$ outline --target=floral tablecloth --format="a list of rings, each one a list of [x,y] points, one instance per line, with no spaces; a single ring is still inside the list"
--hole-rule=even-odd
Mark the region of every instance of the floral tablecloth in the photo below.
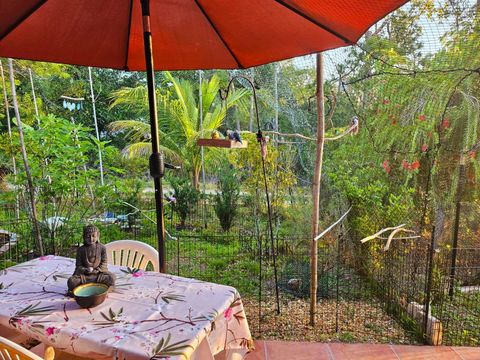
[[[62,351],[93,359],[111,358],[116,359],[212,359],[215,354],[227,349],[227,358],[243,357],[253,345],[240,296],[234,288],[175,276],[109,265],[109,270],[117,275],[116,285],[102,305],[89,309],[81,309],[74,300],[66,296],[68,277],[74,272],[75,259],[53,256],[44,256],[0,271],[0,325],[9,327]]]

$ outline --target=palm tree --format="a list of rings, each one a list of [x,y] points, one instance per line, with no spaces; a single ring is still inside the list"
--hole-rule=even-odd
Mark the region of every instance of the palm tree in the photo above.
[[[203,125],[200,129],[200,113],[197,93],[189,81],[173,77],[170,72],[165,72],[165,83],[171,86],[165,91],[158,91],[159,125],[160,130],[161,148],[167,158],[176,163],[180,163],[185,170],[190,173],[193,185],[198,189],[201,166],[201,155],[200,148],[195,144],[200,137],[210,137],[211,133],[221,126],[226,114],[227,109],[239,103],[249,91],[243,89],[232,92],[224,104],[215,100],[220,87],[219,78],[215,75],[208,81],[203,82],[202,90]],[[134,88],[122,88],[112,94],[113,102],[111,106],[126,106],[135,111],[139,118],[138,120],[126,120],[114,121],[109,125],[109,129],[114,132],[124,132],[129,143],[122,151],[125,156],[130,157],[147,156],[151,153],[150,130],[150,125],[147,121],[148,107],[146,88],[142,85]],[[204,157],[207,164],[219,159],[221,153],[218,149],[206,148],[204,152]]]

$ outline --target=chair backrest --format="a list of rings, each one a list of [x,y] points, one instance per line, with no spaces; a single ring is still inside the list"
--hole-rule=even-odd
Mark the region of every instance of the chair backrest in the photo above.
[[[0,337],[0,359],[3,360],[44,360],[39,356],[19,345],[5,338]]]
[[[107,260],[109,264],[124,266],[145,270],[147,267],[148,263],[151,263],[154,271],[159,271],[159,261],[158,252],[152,246],[138,241],[130,240],[120,240],[105,244],[107,251]]]

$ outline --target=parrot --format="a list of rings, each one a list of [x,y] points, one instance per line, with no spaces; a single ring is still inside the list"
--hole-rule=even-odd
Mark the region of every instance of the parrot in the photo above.
[[[241,136],[240,137],[240,132],[237,130],[236,129],[233,133],[233,137],[235,141],[242,143]]]
[[[231,130],[227,130],[226,132],[226,136],[225,137],[230,140],[235,140],[234,134]]]
[[[354,116],[352,119],[350,125],[355,128],[353,128],[351,134],[354,135],[358,134],[359,130],[359,120],[357,116]]]

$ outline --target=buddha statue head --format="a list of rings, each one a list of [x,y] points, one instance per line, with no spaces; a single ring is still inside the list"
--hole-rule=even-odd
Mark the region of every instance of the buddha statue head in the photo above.
[[[83,239],[84,245],[89,246],[89,245],[97,243],[99,241],[100,235],[99,229],[94,225],[88,225],[84,227],[83,232]]]

